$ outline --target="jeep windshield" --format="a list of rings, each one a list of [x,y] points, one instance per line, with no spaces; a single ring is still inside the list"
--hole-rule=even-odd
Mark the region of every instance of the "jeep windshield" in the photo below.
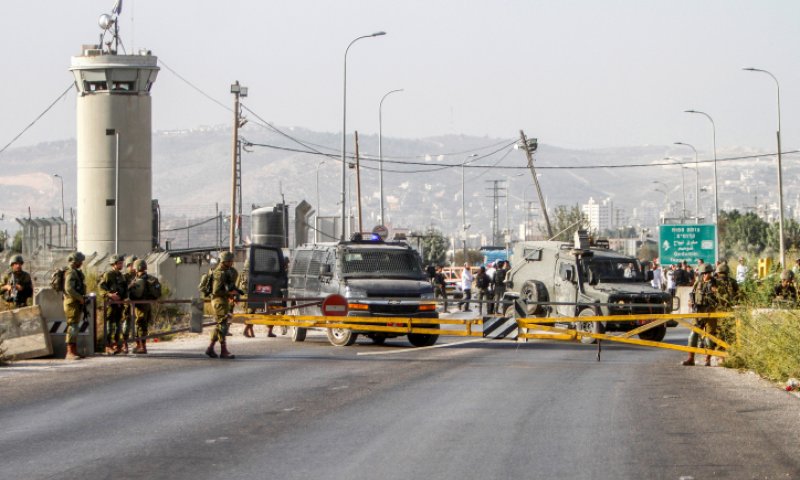
[[[644,275],[638,262],[634,260],[622,259],[603,259],[593,258],[589,263],[588,267],[592,274],[599,282],[612,283],[640,283],[645,281]]]
[[[426,278],[416,255],[409,250],[373,249],[345,249],[343,253],[342,274],[346,278],[392,278],[422,280]]]

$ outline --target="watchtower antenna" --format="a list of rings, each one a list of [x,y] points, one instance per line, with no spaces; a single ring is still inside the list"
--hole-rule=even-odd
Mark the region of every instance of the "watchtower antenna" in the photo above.
[[[100,35],[99,49],[105,45],[107,53],[117,54],[121,41],[119,35],[119,26],[118,17],[121,13],[122,5],[122,0],[116,0],[110,14],[102,14],[97,21],[102,31]],[[106,40],[107,34],[111,37]]]

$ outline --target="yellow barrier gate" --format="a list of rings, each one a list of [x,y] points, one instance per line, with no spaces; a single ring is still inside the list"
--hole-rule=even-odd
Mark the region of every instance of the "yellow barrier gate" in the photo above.
[[[732,313],[714,313],[659,314],[565,317],[550,318],[526,317],[516,319],[519,331],[517,339],[542,339],[564,341],[579,341],[583,337],[628,344],[666,349],[727,358],[730,345],[726,342],[689,322],[693,319],[730,318]],[[304,315],[263,314],[235,314],[236,320],[243,320],[246,324],[302,328],[333,329],[347,329],[359,332],[407,334],[426,334],[465,337],[485,337],[483,329],[477,330],[473,327],[484,324],[483,318],[464,319],[390,317],[326,316]],[[699,347],[693,347],[662,342],[638,339],[632,337],[646,331],[660,326],[672,320],[699,334],[700,339],[709,339],[718,346],[715,350]],[[604,321],[620,322],[625,321],[650,321],[627,332],[616,334],[592,333],[572,328],[556,327],[554,323],[583,323]],[[431,328],[430,324],[458,326],[463,326],[463,329],[451,328]]]
[[[360,332],[390,333],[407,334],[411,333],[471,337],[483,337],[482,331],[473,331],[473,326],[483,324],[482,318],[468,319],[415,318],[405,317],[374,317],[340,316],[286,315],[254,314],[235,314],[235,318],[243,320],[246,324],[281,326],[302,328],[339,329],[348,329]],[[464,330],[423,327],[414,325],[432,325],[430,324],[447,325],[462,325]]]
[[[730,347],[728,343],[696,326],[686,320],[696,319],[727,318],[732,317],[731,313],[717,312],[719,313],[654,314],[619,315],[609,316],[593,316],[546,318],[528,317],[518,319],[519,328],[522,330],[518,337],[524,339],[550,339],[555,340],[578,341],[583,337],[587,337],[614,342],[667,349],[721,357],[727,357]],[[685,346],[662,342],[630,338],[643,332],[662,325],[673,320],[695,332],[703,339],[708,339],[715,343],[720,350],[713,350],[705,348]],[[551,326],[545,324],[613,321],[617,322],[626,321],[641,321],[644,320],[653,320],[629,331],[614,335],[586,332],[575,329]],[[528,330],[546,331],[551,333],[529,333]]]

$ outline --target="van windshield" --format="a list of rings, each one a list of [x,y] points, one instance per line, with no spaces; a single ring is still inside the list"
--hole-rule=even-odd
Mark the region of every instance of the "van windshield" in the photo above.
[[[600,282],[613,283],[644,282],[644,274],[641,269],[638,262],[634,260],[616,259],[592,259],[589,263],[589,268],[593,274]]]
[[[370,277],[415,279],[424,280],[425,276],[418,259],[414,253],[408,250],[368,249],[346,249],[343,254],[342,273],[344,277]]]

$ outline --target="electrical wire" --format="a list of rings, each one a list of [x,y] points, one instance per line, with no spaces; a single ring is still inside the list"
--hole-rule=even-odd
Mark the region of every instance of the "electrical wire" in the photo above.
[[[456,156],[491,148],[497,145],[504,145],[500,148],[467,162],[431,165],[427,162],[401,161],[403,158],[421,158],[421,155],[409,157],[384,157],[383,162],[404,165],[410,165],[430,167],[424,170],[383,170],[392,173],[428,173],[456,167],[477,168],[489,168],[511,170],[527,170],[528,166],[504,166],[498,165],[511,151],[507,152],[493,165],[470,165],[476,161],[493,155],[516,143],[516,139],[510,143],[505,140],[480,148],[445,154],[436,154],[443,156]],[[335,151],[333,147],[322,146],[311,142],[300,140],[286,133],[261,117],[243,103],[242,107],[260,121],[252,123],[268,129],[305,148],[306,150],[295,149],[268,144],[249,142],[245,145],[316,155],[321,155],[341,162],[341,155],[323,152],[319,149],[328,149]],[[676,166],[714,163],[714,159],[680,162],[660,162],[625,164],[551,166],[539,165],[535,168],[541,170],[590,170],[671,166]],[[202,95],[229,112],[233,112],[232,108],[215,99],[181,75],[159,58],[159,63],[181,80]],[[770,153],[722,158],[715,162],[727,162],[766,157],[777,156],[777,152]],[[366,156],[359,159],[367,161],[381,161],[374,157]],[[794,150],[781,152],[785,155],[798,154],[800,150]],[[22,131],[10,144],[0,150],[1,153],[26,130]],[[348,155],[347,159],[354,160],[354,155]],[[67,93],[68,89],[55,102]],[[371,170],[375,167],[363,167]],[[389,160],[392,158],[397,158],[401,160]],[[51,105],[42,115],[50,109]]]
[[[46,113],[50,111],[52,107],[68,93],[74,86],[74,82],[71,82],[67,88],[42,112],[30,123],[9,142],[4,146],[0,150],[0,155],[4,152],[13,144],[25,133],[39,121]]]

